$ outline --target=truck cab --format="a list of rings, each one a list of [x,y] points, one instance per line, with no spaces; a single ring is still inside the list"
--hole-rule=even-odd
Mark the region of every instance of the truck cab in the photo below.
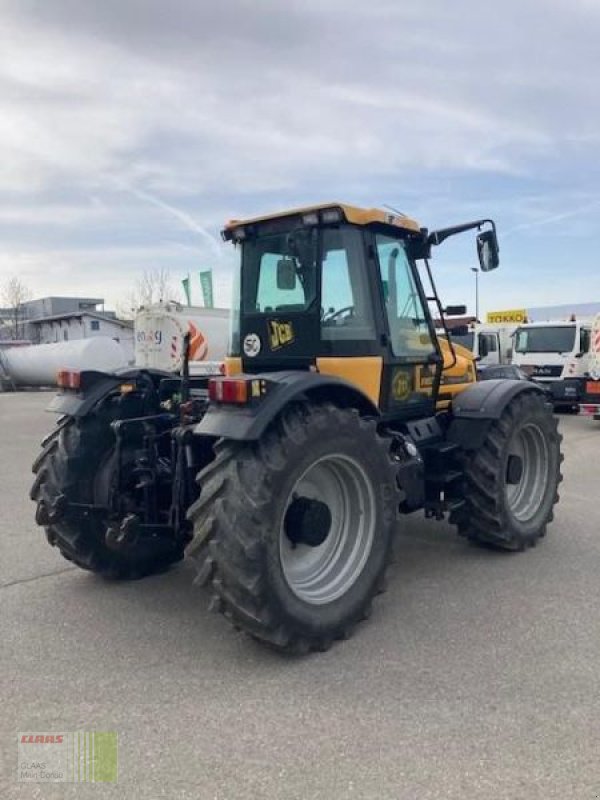
[[[484,369],[490,366],[495,366],[509,364],[511,360],[512,346],[511,334],[514,326],[509,330],[499,326],[475,323],[465,328],[459,328],[454,331],[450,330],[450,337],[453,343],[466,348],[473,354],[476,360],[478,369]]]
[[[582,392],[579,401],[579,413],[584,415],[593,417],[595,420],[600,421],[600,313],[596,315],[591,328],[588,369],[585,379],[581,381]]]
[[[559,321],[537,322],[520,325],[515,331],[514,340],[513,363],[534,380],[546,386],[551,392],[554,406],[576,406],[581,398],[583,380],[589,371],[591,322],[572,319],[568,321]]]

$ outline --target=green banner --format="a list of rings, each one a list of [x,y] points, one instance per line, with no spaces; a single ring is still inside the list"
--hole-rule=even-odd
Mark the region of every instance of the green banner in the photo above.
[[[182,284],[185,295],[187,302],[188,307],[191,305],[190,284],[190,280],[189,276],[186,278],[182,279]]]
[[[213,293],[212,274],[212,270],[200,271],[199,275],[202,291],[204,303],[204,307],[209,308],[214,308]]]

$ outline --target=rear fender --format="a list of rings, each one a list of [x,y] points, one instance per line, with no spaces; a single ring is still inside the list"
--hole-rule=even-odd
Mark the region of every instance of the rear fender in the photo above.
[[[296,400],[307,399],[317,402],[332,402],[343,407],[355,407],[362,415],[379,416],[379,410],[366,395],[352,384],[334,376],[310,372],[294,372],[265,373],[246,377],[266,382],[267,390],[266,394],[258,403],[246,406],[231,406],[224,404],[210,404],[202,420],[196,427],[194,432],[199,435],[243,441],[251,441],[259,439],[273,419],[288,405]]]
[[[65,390],[58,393],[54,398],[46,410],[50,412],[77,418],[83,417],[92,411],[99,404],[109,396],[115,393],[123,383],[141,381],[147,384],[151,381],[153,386],[161,379],[170,374],[148,370],[130,369],[126,368],[112,373],[107,373],[96,371],[81,371],[81,387],[79,391]]]
[[[507,405],[517,396],[525,392],[536,393],[547,399],[545,390],[529,380],[491,379],[478,382],[459,394],[452,403],[451,419],[448,431],[448,439],[457,444],[464,450],[477,450],[482,444],[492,423],[500,418]]]

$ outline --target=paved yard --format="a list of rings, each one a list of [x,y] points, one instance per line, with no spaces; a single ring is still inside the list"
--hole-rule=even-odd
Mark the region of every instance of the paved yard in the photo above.
[[[207,594],[193,587],[186,564],[162,576],[127,584],[109,583],[68,565],[35,525],[28,495],[31,465],[41,437],[54,421],[42,413],[48,394],[0,395],[2,454],[0,565],[1,798],[192,798],[200,800],[337,800],[528,799],[593,800],[600,796],[600,483],[600,424],[575,417],[562,417],[565,457],[561,502],[549,534],[540,546],[523,554],[500,554],[466,546],[448,526],[412,516],[399,529],[387,593],[380,598],[370,621],[359,628],[355,637],[323,654],[301,659],[282,658],[256,645],[206,610]],[[28,785],[15,782],[18,731],[117,730],[119,737],[119,785]]]

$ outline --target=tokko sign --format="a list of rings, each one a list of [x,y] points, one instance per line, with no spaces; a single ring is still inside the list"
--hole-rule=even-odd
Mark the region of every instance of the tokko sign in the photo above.
[[[487,313],[486,319],[487,323],[495,324],[506,323],[514,323],[519,324],[527,322],[527,309],[512,309],[514,310],[491,311]]]

